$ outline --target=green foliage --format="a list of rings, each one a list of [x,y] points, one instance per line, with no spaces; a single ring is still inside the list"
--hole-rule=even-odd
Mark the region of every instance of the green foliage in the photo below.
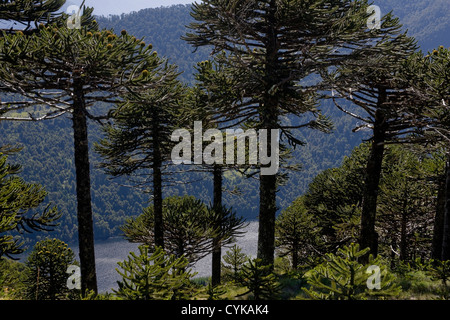
[[[164,231],[165,251],[179,258],[184,257],[192,264],[208,254],[212,247],[211,239],[214,235],[214,231],[210,226],[208,213],[209,211],[204,203],[193,196],[174,196],[163,199],[163,215]],[[151,248],[155,247],[154,234],[154,207],[150,206],[144,210],[143,214],[133,219],[128,219],[126,224],[122,228],[125,236],[129,241],[140,243],[147,245]]]
[[[55,204],[65,214],[60,218],[61,226],[51,234],[68,242],[77,241],[76,219],[75,176],[73,165],[73,144],[71,132],[67,130],[71,125],[70,120],[65,118],[38,123],[0,122],[0,130],[6,133],[1,139],[6,143],[23,145],[24,149],[20,154],[14,156],[14,161],[25,164],[21,176],[30,181],[42,184],[49,193],[48,200]],[[177,6],[172,8],[147,9],[136,13],[110,19],[97,17],[100,26],[108,29],[113,28],[119,38],[123,29],[140,39],[145,37],[146,43],[152,43],[159,56],[164,56],[180,67],[179,70],[184,72],[181,79],[192,78],[192,65],[209,57],[208,48],[201,48],[194,53],[186,42],[179,39],[192,19],[189,14],[190,6]],[[308,184],[318,173],[327,168],[339,165],[343,156],[360,143],[361,133],[348,135],[342,132],[350,132],[354,125],[354,120],[343,116],[326,101],[321,101],[321,110],[335,120],[336,133],[326,134],[309,130],[295,130],[297,135],[304,141],[308,141],[308,145],[293,151],[295,162],[302,165],[303,170],[289,173],[289,181],[279,189],[278,200],[281,208],[285,208],[306,190]],[[93,208],[96,240],[120,235],[120,227],[128,217],[138,215],[147,204],[149,194],[143,194],[140,190],[124,187],[129,182],[124,179],[118,179],[111,183],[104,171],[97,166],[103,161],[92,149],[90,153],[92,165],[91,172]],[[249,220],[256,220],[258,212],[258,181],[254,179],[247,179],[238,173],[225,172],[224,177],[224,203],[229,207],[235,208],[238,214]],[[211,194],[211,189],[203,173],[180,173],[175,177],[177,181],[202,181],[195,183],[180,183],[168,185],[164,191],[167,196],[189,194],[208,202]],[[105,137],[96,122],[89,120],[89,141],[91,146]],[[106,104],[96,102],[92,115],[106,114],[111,107]],[[18,100],[18,97],[1,96],[2,101]],[[29,116],[24,112],[16,112],[15,116]],[[288,125],[295,125],[289,119],[285,119]],[[39,240],[39,233],[31,237]],[[42,109],[37,107],[38,111],[42,114]],[[239,193],[232,192],[239,189]]]
[[[438,151],[425,155],[423,150],[419,147],[412,147],[389,145],[386,149],[382,167],[377,214],[378,218],[376,226],[379,234],[380,250],[386,257],[390,257],[394,250],[397,254],[391,258],[400,260],[411,259],[417,256],[429,256],[432,236],[432,226],[429,222],[433,220],[436,208],[434,198],[438,188],[437,183],[444,170],[445,164],[442,154]],[[302,198],[306,210],[305,215],[309,215],[319,227],[318,233],[323,241],[315,243],[314,248],[320,252],[336,253],[337,248],[355,241],[358,237],[359,230],[365,165],[369,154],[369,144],[365,143],[357,147],[353,151],[342,163],[339,167],[326,170],[316,176],[310,184],[307,192]]]
[[[73,251],[69,248],[67,244],[60,240],[56,239],[48,239],[36,243],[26,262],[27,269],[25,283],[26,284],[25,297],[32,300],[57,300],[70,298],[71,294],[67,286],[67,280],[69,276],[67,270],[70,265],[76,264]]]
[[[107,30],[100,30],[91,15],[92,10],[85,9],[82,16],[91,22],[77,30],[54,24],[40,27],[35,34],[25,35],[20,33],[9,35],[4,34],[0,39],[0,51],[2,82],[2,89],[15,93],[17,101],[11,104],[1,104],[3,120],[34,121],[51,119],[72,114],[75,152],[76,161],[69,163],[76,165],[77,181],[82,187],[76,188],[78,207],[73,211],[78,213],[79,231],[91,230],[92,216],[88,150],[84,148],[88,143],[85,123],[88,118],[98,120],[107,118],[106,114],[98,115],[99,111],[107,113],[105,105],[122,101],[120,94],[146,90],[169,75],[162,70],[174,70],[174,66],[169,66],[164,59],[159,58],[156,52],[131,35],[124,33],[118,36]],[[107,237],[109,226],[100,220],[99,224],[104,230]],[[93,237],[92,231],[80,236],[86,239]],[[93,248],[93,239],[82,243],[89,244]],[[89,259],[82,259],[94,263],[93,256]],[[69,222],[67,228],[71,228],[74,224]],[[82,179],[87,179],[83,184]]]
[[[433,236],[433,232],[431,223],[436,213],[436,202],[435,198],[439,187],[438,183],[441,175],[444,171],[445,163],[439,151],[425,156],[423,151],[420,147],[412,148],[407,148],[400,146],[389,146],[385,153],[378,209],[379,242],[383,246],[382,251],[386,257],[392,252],[389,248],[393,248],[398,254],[398,260],[413,260],[417,257],[427,257],[431,251],[431,240]]]
[[[190,281],[194,275],[190,270],[186,270],[188,263],[184,257],[177,258],[172,255],[168,255],[159,247],[155,248],[154,252],[150,254],[149,246],[141,245],[139,248],[139,255],[131,252],[129,256],[128,261],[118,262],[119,267],[123,270],[116,269],[122,277],[122,281],[118,281],[119,288],[113,292],[120,298],[131,300],[183,300],[191,298],[196,294],[195,288]]]
[[[226,251],[222,259],[223,259],[222,268],[223,276],[226,281],[238,281],[240,273],[244,265],[249,259],[247,255],[242,252],[242,248],[235,244],[230,249]]]
[[[243,296],[250,293],[253,295],[253,299],[258,300],[274,299],[278,297],[281,291],[281,287],[276,276],[272,271],[272,266],[268,265],[263,265],[261,259],[248,259],[247,263],[243,265],[238,278],[238,283],[243,286],[247,287],[248,291],[238,296]]]
[[[113,176],[134,176],[133,183],[142,183],[135,178],[142,173],[146,178],[149,169],[155,170],[155,166],[159,167],[170,159],[171,150],[174,145],[170,138],[173,131],[179,124],[179,108],[184,95],[184,90],[181,84],[177,79],[178,74],[175,66],[166,64],[163,59],[158,58],[156,54],[148,54],[153,60],[149,61],[143,70],[142,77],[153,84],[147,88],[143,87],[138,96],[135,92],[121,97],[125,100],[120,102],[109,112],[111,116],[111,123],[103,128],[106,137],[96,144],[96,151],[104,158],[101,167],[105,168],[107,173]]]
[[[363,181],[365,166],[369,152],[368,144],[361,144],[353,149],[350,155],[344,158],[341,165],[335,168],[328,169],[318,174],[309,185],[303,200],[307,214],[311,215],[320,227],[319,234],[323,240],[323,244],[318,243],[315,248],[322,252],[335,252],[344,243],[351,241],[355,235],[355,225],[357,226],[360,213],[359,207],[362,200],[362,195]]]
[[[245,221],[243,217],[238,217],[236,211],[232,208],[224,206],[220,208],[214,208],[211,203],[207,208],[207,224],[211,230],[212,237],[217,241],[219,241],[221,246],[227,246],[236,241],[236,238],[244,236],[245,232],[243,229],[248,225]]]
[[[430,262],[428,270],[432,277],[432,279],[436,279],[440,280],[442,284],[441,286],[440,295],[442,299],[449,300],[450,298],[450,289],[448,283],[448,282],[450,278],[450,260],[443,261],[437,260]]]
[[[41,185],[28,183],[16,175],[20,172],[21,165],[11,165],[7,161],[9,157],[0,152],[0,258],[4,255],[9,256],[18,254],[23,252],[22,245],[17,238],[11,235],[11,231],[16,230],[30,232],[50,229],[56,225],[55,222],[60,218],[61,214],[56,208],[52,208],[48,205],[40,213],[35,210],[40,207],[48,194]]]
[[[382,31],[367,31],[365,24],[367,1],[309,1],[270,1],[210,0],[191,6],[151,9],[119,17],[99,18],[103,25],[113,25],[120,34],[98,28],[87,9],[82,30],[70,30],[50,22],[63,2],[59,0],[35,1],[5,1],[0,6],[0,20],[21,19],[27,31],[4,30],[0,39],[0,50],[2,90],[8,88],[20,96],[2,95],[0,115],[11,120],[29,120],[48,119],[71,113],[70,104],[73,94],[71,86],[81,73],[87,87],[85,115],[98,122],[106,114],[115,116],[115,124],[106,127],[105,135],[117,138],[116,152],[123,156],[120,163],[127,174],[144,161],[149,165],[156,159],[151,152],[158,135],[167,137],[175,126],[172,116],[179,111],[159,102],[182,91],[181,84],[175,81],[175,68],[159,57],[154,48],[180,65],[185,74],[182,79],[191,83],[192,65],[204,59],[209,48],[201,48],[193,55],[188,44],[179,40],[189,23],[198,33],[190,37],[194,45],[214,44],[216,51],[231,49],[231,56],[219,55],[219,60],[229,67],[224,73],[215,74],[208,62],[196,66],[206,72],[200,76],[211,83],[227,119],[240,121],[248,115],[246,126],[257,126],[268,120],[283,130],[283,140],[293,145],[309,142],[301,151],[293,150],[294,161],[303,165],[304,172],[290,172],[290,180],[280,180],[278,198],[282,212],[277,222],[277,243],[281,255],[291,255],[294,267],[301,256],[317,257],[328,251],[327,261],[313,270],[311,294],[321,298],[363,299],[389,295],[396,291],[386,267],[381,266],[382,289],[367,292],[364,285],[366,266],[357,263],[364,251],[353,246],[340,248],[355,239],[359,228],[362,183],[368,148],[363,144],[337,168],[320,171],[336,166],[358,141],[361,135],[347,136],[355,122],[334,113],[328,102],[319,99],[314,81],[305,81],[336,62],[352,49],[330,52],[350,40],[356,48],[360,39],[366,46],[368,35],[378,40],[386,32],[398,30],[397,20],[390,15],[384,18]],[[70,123],[31,126],[1,123],[2,142],[22,142],[29,148],[26,154],[16,155],[26,167],[22,173],[0,153],[0,256],[19,254],[23,247],[13,232],[48,230],[60,215],[55,208],[45,207],[44,200],[56,201],[64,207],[63,225],[57,233],[72,241],[76,236],[73,160],[71,137],[67,132]],[[384,160],[376,224],[382,256],[389,257],[401,276],[412,278],[414,290],[428,287],[429,275],[442,282],[442,297],[448,298],[449,261],[437,262],[432,266],[418,263],[417,256],[429,258],[430,246],[435,208],[436,184],[443,170],[442,155],[430,154],[429,149],[389,147]],[[153,276],[157,284],[167,274],[175,275],[210,251],[210,239],[218,235],[217,225],[221,226],[221,237],[234,240],[222,227],[226,222],[229,230],[235,215],[225,222],[220,213],[206,207],[198,200],[190,208],[177,204],[167,209],[167,234],[171,233],[168,264],[162,256],[146,257],[133,256],[135,263],[148,266],[157,259]],[[422,76],[418,89],[427,92],[429,107],[426,112],[433,130],[448,135],[449,73],[450,50],[438,46],[426,56],[419,54],[412,59],[409,80]],[[126,217],[140,212],[146,196],[109,183],[104,175],[97,171],[93,178],[93,195],[97,236],[106,238],[115,234]],[[423,38],[430,31],[440,36],[448,23],[422,17],[445,11],[445,0],[437,0],[426,6],[418,0],[395,6],[393,0],[380,0],[381,9],[386,12],[394,5],[407,24]],[[268,297],[276,279],[257,259],[242,267],[244,256],[235,246],[225,261],[231,269],[231,278],[240,280],[256,298]],[[227,198],[228,203],[253,219],[257,208],[257,182],[244,180],[239,174],[226,172],[225,189],[242,189],[241,198]],[[160,287],[152,291],[145,286],[140,275],[133,277],[131,257],[127,269],[129,278],[121,284],[125,295],[142,290],[146,296],[169,290]],[[210,190],[205,182],[188,185],[182,183],[167,188],[167,194],[193,194],[205,200]],[[1,259],[0,285],[10,288],[21,267]],[[129,232],[143,232],[144,242],[157,253],[151,238],[155,220],[149,212],[145,227],[128,223]],[[30,286],[35,298],[63,298],[65,293],[55,294],[51,282],[46,296],[46,283],[43,279],[39,288]],[[322,111],[332,116],[337,128],[335,135],[309,134],[301,129],[311,128],[329,131],[329,122]],[[64,260],[40,251],[33,256],[37,264],[64,264]],[[138,99],[133,95],[117,98],[118,88],[126,82],[130,91],[145,89]],[[164,293],[165,298],[184,298],[190,296],[181,289],[176,293]],[[221,296],[221,288],[209,287],[206,292],[213,299]],[[280,34],[278,48],[269,46],[271,34]],[[163,269],[178,257],[187,257],[171,270]],[[320,44],[306,33],[309,29],[322,36]],[[380,56],[370,56],[360,66],[374,63]],[[101,133],[94,129],[91,141],[101,141]],[[32,32],[28,32],[32,22],[49,23],[40,25]],[[377,47],[388,51],[395,47],[385,43]],[[182,181],[190,180],[191,176],[184,173],[178,176]],[[199,94],[198,101],[205,102],[211,96]],[[406,127],[401,125],[392,131],[403,134]],[[151,90],[169,78],[162,90]],[[234,27],[249,26],[238,35]],[[356,79],[355,72],[349,71],[350,84]],[[109,113],[111,102],[121,102]],[[299,198],[314,177],[307,194]],[[299,123],[309,111],[310,115],[303,124]],[[45,279],[45,266],[38,268]],[[26,281],[31,283],[37,279],[35,274]],[[128,145],[130,154],[120,154]],[[271,107],[278,108],[277,112],[269,114]],[[221,103],[233,98],[237,103]],[[171,149],[168,142],[163,154]],[[378,258],[370,262],[382,264]],[[18,101],[25,97],[23,107]],[[38,183],[46,186],[47,194]],[[360,78],[366,80],[364,71]]]
[[[358,258],[368,253],[368,248],[360,250],[359,245],[354,243],[338,250],[338,254],[327,254],[323,263],[311,270],[308,280],[308,284],[312,286],[308,289],[303,289],[312,299],[329,300],[361,300],[394,296],[400,294],[400,287],[394,283],[395,277],[382,262],[380,257],[374,259],[370,258],[368,265],[363,265],[358,262]],[[379,270],[379,287],[369,288],[369,283],[373,285],[377,278],[371,279],[372,271],[369,266],[376,266]]]
[[[445,284],[440,280],[441,276],[445,278],[448,271],[440,268],[446,263],[432,259],[428,260],[423,260],[418,258],[413,261],[400,261],[393,270],[397,276],[396,282],[402,289],[402,293],[400,299],[414,299],[421,300],[444,299],[448,298],[448,290]]]
[[[422,112],[428,116],[429,120],[428,122],[429,126],[422,134],[431,141],[442,141],[447,147],[448,143],[448,138],[450,115],[448,106],[450,103],[450,74],[449,70],[450,58],[450,48],[448,49],[443,46],[439,47],[429,52],[426,56],[421,52],[417,53],[410,61],[411,67],[419,70],[418,75],[418,81],[415,82],[415,88],[425,94],[424,110]]]
[[[276,239],[276,246],[278,250],[278,254],[282,257],[289,256],[291,260],[291,266],[294,270],[298,268],[300,264],[310,257],[315,253],[315,248],[320,245],[320,240],[318,236],[320,228],[317,224],[313,215],[307,213],[303,197],[299,197],[289,207],[282,211],[280,215],[276,219],[275,233]]]
[[[222,296],[226,293],[226,289],[221,285],[212,286],[211,282],[209,282],[206,289],[206,293],[208,297],[207,299],[210,300],[222,300]]]
[[[74,96],[70,94],[74,86],[73,79],[77,79],[90,88],[85,88],[84,107],[91,112],[90,107],[99,102],[119,102],[118,92],[125,87],[137,89],[151,83],[165,66],[165,60],[158,57],[154,50],[148,46],[141,47],[141,41],[128,34],[117,36],[109,30],[100,30],[95,22],[79,29],[71,29],[54,25],[50,25],[29,36],[19,34],[7,35],[0,38],[0,58],[3,62],[0,71],[5,90],[12,92],[21,97],[22,104],[17,104],[12,107],[2,105],[2,109],[17,111],[31,106],[28,99],[34,99],[33,108],[27,108],[28,116],[24,119],[51,119],[62,115],[73,108]],[[43,93],[49,90],[61,90],[61,94],[56,98],[50,98]],[[29,77],[16,77],[10,75],[12,69],[16,75],[28,73]],[[55,105],[56,101],[65,101],[64,108]],[[32,95],[37,92],[41,92],[40,99]],[[148,76],[143,78],[143,70],[147,70]],[[89,10],[85,10],[84,15],[89,17]],[[90,118],[95,119],[97,115],[89,114]],[[40,72],[47,69],[48,73]],[[5,119],[11,119],[6,114]],[[23,92],[19,88],[26,88]]]
[[[41,123],[23,123],[1,122],[0,129],[3,133],[2,143],[20,144],[25,147],[21,153],[9,158],[23,165],[23,171],[20,176],[31,182],[41,184],[49,193],[47,199],[56,205],[64,215],[60,218],[61,227],[56,229],[51,235],[68,241],[76,241],[76,209],[73,162],[73,145],[71,133],[66,129],[71,125],[67,118]],[[178,6],[147,9],[133,13],[110,17],[95,17],[101,28],[112,29],[119,36],[124,28],[130,36],[139,39],[145,38],[146,43],[151,43],[160,56],[165,56],[183,72],[181,79],[187,82],[193,82],[193,66],[209,57],[210,48],[200,48],[194,53],[191,46],[179,38],[187,32],[185,26],[194,20],[190,15],[191,6]],[[343,158],[367,136],[365,132],[350,133],[357,121],[344,115],[327,101],[320,101],[320,109],[334,121],[335,132],[328,134],[301,129],[293,130],[300,141],[307,141],[308,145],[293,151],[295,162],[302,165],[302,171],[289,173],[289,180],[285,186],[280,186],[278,198],[280,208],[285,209],[301,194],[306,191],[310,182],[323,170],[340,166]],[[102,160],[92,151],[92,185],[95,231],[96,238],[103,239],[121,234],[119,228],[128,216],[139,215],[149,197],[141,192],[109,181],[103,171],[96,166]],[[446,0],[424,3],[418,0],[402,3],[392,0],[380,0],[381,12],[386,13],[393,9],[411,35],[416,36],[421,43],[431,41],[432,45],[422,46],[424,52],[432,50],[442,44],[446,47],[450,46],[444,35],[446,25],[450,20],[443,18],[449,13],[441,7],[446,5]],[[241,195],[224,194],[227,205],[237,209],[239,214],[250,220],[257,219],[258,201],[257,193],[258,185],[254,179],[247,180],[235,174],[227,174],[224,180],[224,189],[229,190],[240,189]],[[208,184],[202,183],[180,184],[166,188],[168,195],[192,194],[208,202],[210,191]],[[102,133],[94,123],[90,121],[90,143],[96,142],[103,138]],[[179,180],[186,181],[195,179],[178,176]],[[29,237],[39,240],[41,236],[36,233]],[[2,102],[12,99],[2,94]],[[290,119],[285,119],[290,126],[296,123]],[[193,178],[204,179],[202,175]],[[100,111],[95,115],[105,113]]]
[[[358,55],[352,55],[360,50],[365,51],[363,55],[370,55],[373,48],[379,39],[389,35],[394,29],[389,23],[381,32],[367,32],[367,1],[337,1],[325,2],[320,0],[309,3],[286,1],[254,1],[250,3],[238,0],[232,1],[211,0],[200,3],[194,3],[192,7],[192,15],[195,21],[188,26],[190,30],[184,38],[195,47],[213,46],[215,53],[225,51],[229,52],[229,56],[220,57],[216,55],[228,68],[226,74],[233,79],[233,92],[238,93],[233,99],[233,103],[222,106],[223,120],[231,124],[242,123],[257,129],[277,129],[282,132],[278,144],[284,148],[301,146],[306,143],[297,137],[298,129],[307,128],[327,133],[331,131],[332,124],[329,118],[323,115],[318,106],[318,89],[324,84],[318,76],[328,68],[339,65],[344,60],[353,61]],[[277,209],[278,171],[270,176],[265,176],[261,165],[260,182],[259,240],[258,255],[266,264],[272,264],[274,256],[274,232],[273,223]],[[283,120],[288,117],[295,123],[289,126]],[[344,44],[351,40],[351,47]]]
[[[61,13],[56,13],[64,4],[66,0],[47,0],[43,1],[39,0],[10,0],[0,2],[0,20],[7,21],[11,21],[25,25],[25,31],[33,27],[37,27],[37,23],[44,23],[61,18]]]
[[[0,300],[5,299],[5,300],[14,299],[20,299],[23,291],[23,287],[24,275],[26,267],[23,263],[19,262],[6,258],[0,258]]]

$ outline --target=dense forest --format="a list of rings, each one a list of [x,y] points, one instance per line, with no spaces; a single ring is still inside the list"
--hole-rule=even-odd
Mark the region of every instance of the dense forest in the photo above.
[[[76,242],[74,170],[71,164],[73,152],[70,133],[63,129],[70,125],[70,120],[58,119],[37,124],[1,122],[0,127],[9,134],[2,137],[2,144],[18,144],[24,147],[22,152],[11,158],[23,164],[23,175],[31,182],[42,184],[49,193],[48,199],[66,213],[63,218],[62,227],[55,230],[52,234],[68,242]],[[208,58],[209,52],[207,48],[201,48],[195,52],[187,42],[181,40],[181,36],[186,33],[186,27],[192,20],[188,4],[175,6],[147,9],[134,13],[108,17],[95,17],[101,27],[118,31],[124,29],[138,38],[143,38],[154,46],[158,53],[169,58],[170,62],[176,64],[182,72],[181,79],[187,83],[193,83],[193,65]],[[299,130],[299,136],[308,144],[296,150],[294,157],[302,169],[291,173],[286,185],[281,187],[278,195],[280,209],[286,208],[293,200],[306,191],[308,185],[317,174],[326,169],[340,165],[343,159],[369,135],[362,132],[352,133],[357,121],[336,109],[331,101],[321,101],[321,108],[326,116],[330,116],[336,129],[329,134],[307,130]],[[110,178],[96,166],[100,160],[95,152],[91,152],[94,158],[92,162],[93,199],[95,219],[96,237],[102,239],[121,234],[119,228],[127,217],[138,215],[147,204],[150,196],[121,185],[120,181],[110,182]],[[443,33],[448,22],[447,18],[439,18],[440,25],[434,27],[436,21],[432,19],[423,20],[416,18],[421,23],[409,22],[422,13],[421,5],[412,2],[407,5],[412,9],[407,10],[394,1],[387,1],[379,6],[386,11],[393,9],[400,17],[406,28],[414,26],[410,32],[420,41],[422,50],[426,51],[445,43],[441,41],[446,39]],[[225,194],[226,202],[248,220],[257,220],[258,184],[250,179],[242,179],[237,176],[230,176],[224,183],[229,192]],[[193,194],[208,202],[212,195],[212,183],[205,178],[203,182],[171,185],[164,190],[167,195]],[[101,126],[91,121],[89,128],[91,145],[102,138]],[[440,14],[439,0],[427,7],[428,17]],[[195,176],[191,178],[186,177],[184,181],[196,181],[201,178]],[[47,155],[51,162],[42,162],[43,155]],[[236,189],[239,193],[230,193]]]
[[[22,151],[9,159],[23,164],[23,175],[30,182],[42,184],[49,193],[48,201],[58,206],[65,214],[62,219],[61,228],[56,228],[52,235],[62,239],[67,242],[76,242],[76,208],[73,160],[73,150],[70,132],[64,129],[71,125],[70,120],[62,118],[39,123],[24,123],[0,122],[1,130],[9,134],[2,137],[2,144],[18,144],[24,147]],[[143,37],[162,55],[167,57],[183,71],[181,77],[187,84],[193,81],[193,66],[198,62],[207,59],[209,54],[207,49],[201,48],[195,53],[190,45],[179,38],[186,32],[186,27],[192,20],[189,6],[180,5],[176,6],[142,10],[138,13],[107,18],[97,17],[98,23],[104,28],[116,30],[125,30],[139,38]],[[326,115],[332,117],[335,128],[334,132],[328,134],[307,130],[299,130],[299,136],[308,144],[295,150],[296,163],[301,165],[302,170],[291,173],[286,185],[281,187],[278,197],[280,204],[280,209],[285,208],[296,198],[303,193],[314,176],[323,170],[340,165],[343,158],[368,135],[361,133],[351,133],[357,122],[350,117],[346,117],[328,101],[323,101],[321,107]],[[152,196],[127,187],[128,182],[112,179],[97,167],[100,160],[96,152],[92,149],[92,189],[96,231],[95,236],[100,239],[121,235],[119,228],[128,217],[139,215]],[[246,220],[256,220],[258,213],[258,183],[253,179],[245,179],[230,172],[225,174],[225,202],[236,209]],[[210,202],[212,195],[212,180],[203,174],[190,173],[175,178],[187,182],[186,184],[169,184],[164,191],[168,196],[173,195],[191,194]],[[91,146],[102,138],[101,126],[92,120],[89,124]],[[43,155],[48,155],[52,162],[42,162]]]
[[[447,113],[438,108],[448,105],[449,14],[444,0],[429,2],[415,0],[403,4],[393,0],[378,0],[384,19],[380,31],[366,31],[364,19],[367,15],[365,0],[351,8],[336,3],[334,21],[329,21],[320,3],[296,14],[287,1],[254,1],[254,7],[240,2],[212,0],[199,4],[147,9],[119,16],[99,17],[90,9],[84,10],[79,33],[61,25],[66,15],[55,15],[53,23],[38,13],[34,30],[29,23],[24,31],[4,30],[0,40],[1,78],[0,141],[0,187],[4,189],[5,221],[0,221],[0,232],[8,230],[0,241],[0,255],[15,256],[26,244],[31,250],[21,295],[38,299],[74,298],[73,292],[50,286],[38,297],[34,281],[42,252],[58,252],[58,264],[66,266],[79,263],[65,243],[83,242],[86,251],[81,253],[82,291],[91,289],[95,295],[95,267],[89,257],[90,235],[97,240],[120,236],[141,244],[139,253],[119,265],[123,279],[114,298],[132,299],[249,298],[371,299],[422,294],[446,299],[450,296],[447,286],[449,250],[447,235],[447,140]],[[276,128],[282,131],[282,167],[279,176],[267,177],[257,168],[244,166],[244,172],[225,166],[172,168],[167,160],[172,145],[168,129],[188,127],[199,118],[210,128],[228,128],[237,123],[246,128]],[[261,221],[258,259],[248,261],[235,245],[221,263],[221,245],[231,245],[246,221]],[[212,252],[213,287],[192,280],[188,267]],[[378,290],[366,289],[366,267],[376,265],[383,276]],[[132,285],[141,275],[135,274],[137,264],[157,273],[150,287]],[[323,46],[295,29],[299,26],[323,32]],[[44,11],[54,12],[65,2],[48,0]],[[7,209],[19,216],[29,212],[11,228]],[[23,268],[8,260],[0,260],[5,271]],[[79,49],[76,67],[69,69],[73,56],[67,48]],[[271,38],[276,27],[283,40],[281,44]],[[15,286],[0,275],[0,287]],[[415,280],[426,282],[426,289],[417,289]],[[22,189],[20,197],[9,199],[17,188]],[[234,36],[231,24],[246,36]],[[259,18],[280,24],[253,23]],[[220,9],[225,16],[226,23],[217,17]],[[218,285],[223,281],[230,285],[226,290]],[[354,21],[337,17],[351,14]],[[297,39],[304,37],[310,42],[306,45]],[[89,231],[89,212],[94,221]],[[6,13],[0,20],[13,20]],[[82,86],[76,81],[92,81]],[[22,54],[31,47],[31,54]]]

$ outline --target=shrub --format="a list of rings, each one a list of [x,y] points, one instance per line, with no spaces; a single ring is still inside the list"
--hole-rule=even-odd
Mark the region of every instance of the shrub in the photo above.
[[[350,246],[339,249],[337,254],[327,254],[325,262],[312,269],[308,282],[310,289],[302,288],[312,299],[335,300],[365,300],[371,298],[378,298],[400,294],[401,289],[398,285],[394,283],[395,277],[380,260],[379,258],[374,259],[370,257],[368,265],[363,265],[358,262],[358,258],[368,253],[368,249],[359,250],[359,244],[351,244]],[[378,275],[371,270],[378,270],[379,282],[373,288],[374,282],[371,280]]]
[[[232,248],[226,252],[223,258],[224,263],[222,263],[222,267],[224,279],[228,281],[237,281],[239,278],[239,274],[241,270],[244,265],[248,260],[248,256],[242,252],[241,248],[235,244]]]
[[[67,244],[58,239],[47,239],[36,243],[26,262],[27,270],[24,281],[25,285],[25,296],[27,299],[46,300],[51,300],[66,299],[70,297],[71,292],[67,286],[67,280],[69,276],[67,273],[68,266],[75,264],[74,254]]]
[[[281,291],[281,287],[275,274],[273,273],[270,265],[263,265],[261,259],[249,259],[247,263],[243,267],[239,274],[238,281],[241,285],[247,287],[248,291],[238,296],[241,296],[252,293],[255,300],[272,299],[277,298]]]
[[[128,260],[129,261],[117,262],[123,271],[116,270],[122,277],[122,281],[118,281],[118,289],[113,292],[120,298],[131,300],[182,300],[192,298],[196,293],[196,289],[191,280],[194,275],[190,270],[186,271],[188,263],[185,257],[175,258],[175,255],[167,255],[160,247],[156,247],[154,252],[150,255],[148,246],[142,245],[139,248],[139,256],[131,251]]]
[[[7,258],[0,258],[0,300],[5,299],[20,299],[23,285],[23,275],[26,268],[24,264]]]

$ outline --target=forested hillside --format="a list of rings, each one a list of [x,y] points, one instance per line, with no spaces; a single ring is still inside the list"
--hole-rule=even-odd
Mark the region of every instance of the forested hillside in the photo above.
[[[1,144],[20,144],[24,150],[10,159],[23,164],[23,175],[28,181],[42,184],[49,193],[48,201],[57,205],[63,213],[60,227],[52,234],[68,242],[76,241],[76,206],[73,158],[73,144],[71,131],[64,129],[72,125],[68,119],[57,119],[52,121],[36,123],[11,122],[0,122]],[[187,84],[192,84],[193,64],[208,58],[210,50],[202,48],[195,52],[188,43],[180,39],[186,32],[185,26],[191,22],[190,6],[179,5],[171,7],[141,10],[135,13],[111,17],[96,17],[100,27],[111,29],[118,33],[124,30],[138,38],[145,38],[146,43],[151,43],[158,54],[167,57],[171,63],[176,64],[183,73],[180,78]],[[296,149],[293,154],[296,164],[301,165],[302,170],[290,173],[288,183],[281,187],[278,196],[280,209],[286,208],[300,195],[305,192],[308,185],[317,174],[328,168],[339,166],[345,156],[367,136],[364,132],[353,133],[356,122],[353,118],[344,115],[332,105],[332,101],[323,101],[321,107],[324,113],[332,118],[335,128],[335,132],[330,134],[320,133],[306,129],[298,134],[308,145]],[[127,217],[139,215],[150,199],[150,195],[118,184],[97,167],[99,157],[92,149],[92,180],[95,232],[97,239],[120,235],[118,228],[122,225]],[[380,0],[378,4],[384,13],[392,9],[401,19],[404,24],[417,39],[425,51],[429,50],[441,44],[448,46],[450,42],[445,33],[449,28],[450,19],[446,0],[434,1],[430,3],[417,0],[405,2],[390,0]],[[258,182],[254,179],[245,179],[227,171],[225,183],[226,190],[239,192],[225,192],[226,203],[233,206],[238,213],[249,220],[257,219],[258,210]],[[199,174],[186,174],[173,178],[191,183],[170,185],[164,189],[165,195],[184,194],[194,195],[206,201],[211,201],[212,191],[212,177],[205,173],[199,182]],[[100,125],[94,121],[89,123],[91,146],[102,137]]]
[[[383,13],[393,10],[394,14],[399,17],[406,30],[408,30],[410,35],[415,37],[422,50],[426,52],[432,50],[440,45],[444,45],[446,47],[450,46],[450,39],[448,36],[448,30],[450,30],[450,14],[448,10],[449,4],[449,0],[420,1],[420,0],[407,1],[385,0],[377,0],[373,2],[380,7]]]
[[[210,0],[192,4],[143,10],[119,16],[99,17],[88,7],[72,15],[62,12],[63,0],[10,0],[0,2],[0,23],[11,23],[0,31],[0,299],[122,299],[129,300],[306,299],[321,300],[450,299],[450,123],[450,53],[446,2],[379,0],[371,7],[367,1],[343,0]],[[112,294],[100,292],[97,277],[105,279],[117,261],[119,280]],[[117,249],[124,240],[140,246],[120,263]],[[209,275],[196,279],[191,267],[208,259]],[[249,257],[236,243],[240,235],[253,244]],[[94,255],[104,243],[109,257]],[[192,314],[190,303],[180,314]],[[260,313],[269,313],[267,304]]]

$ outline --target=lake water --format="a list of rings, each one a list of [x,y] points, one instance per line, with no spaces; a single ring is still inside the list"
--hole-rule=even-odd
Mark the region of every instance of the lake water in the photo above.
[[[117,263],[128,259],[129,252],[138,252],[138,244],[132,243],[122,239],[113,239],[96,243],[95,246],[97,279],[99,292],[112,292],[112,288],[117,289],[117,281],[122,279],[116,270],[119,267]],[[258,222],[251,222],[247,228],[243,237],[238,238],[236,244],[242,248],[243,253],[253,257],[256,257],[257,248]],[[199,277],[210,276],[211,272],[211,256],[208,256],[197,262],[192,268],[193,271],[199,273],[194,277]],[[78,246],[70,246],[75,253],[78,259]],[[225,248],[222,251],[223,254],[229,249]]]

